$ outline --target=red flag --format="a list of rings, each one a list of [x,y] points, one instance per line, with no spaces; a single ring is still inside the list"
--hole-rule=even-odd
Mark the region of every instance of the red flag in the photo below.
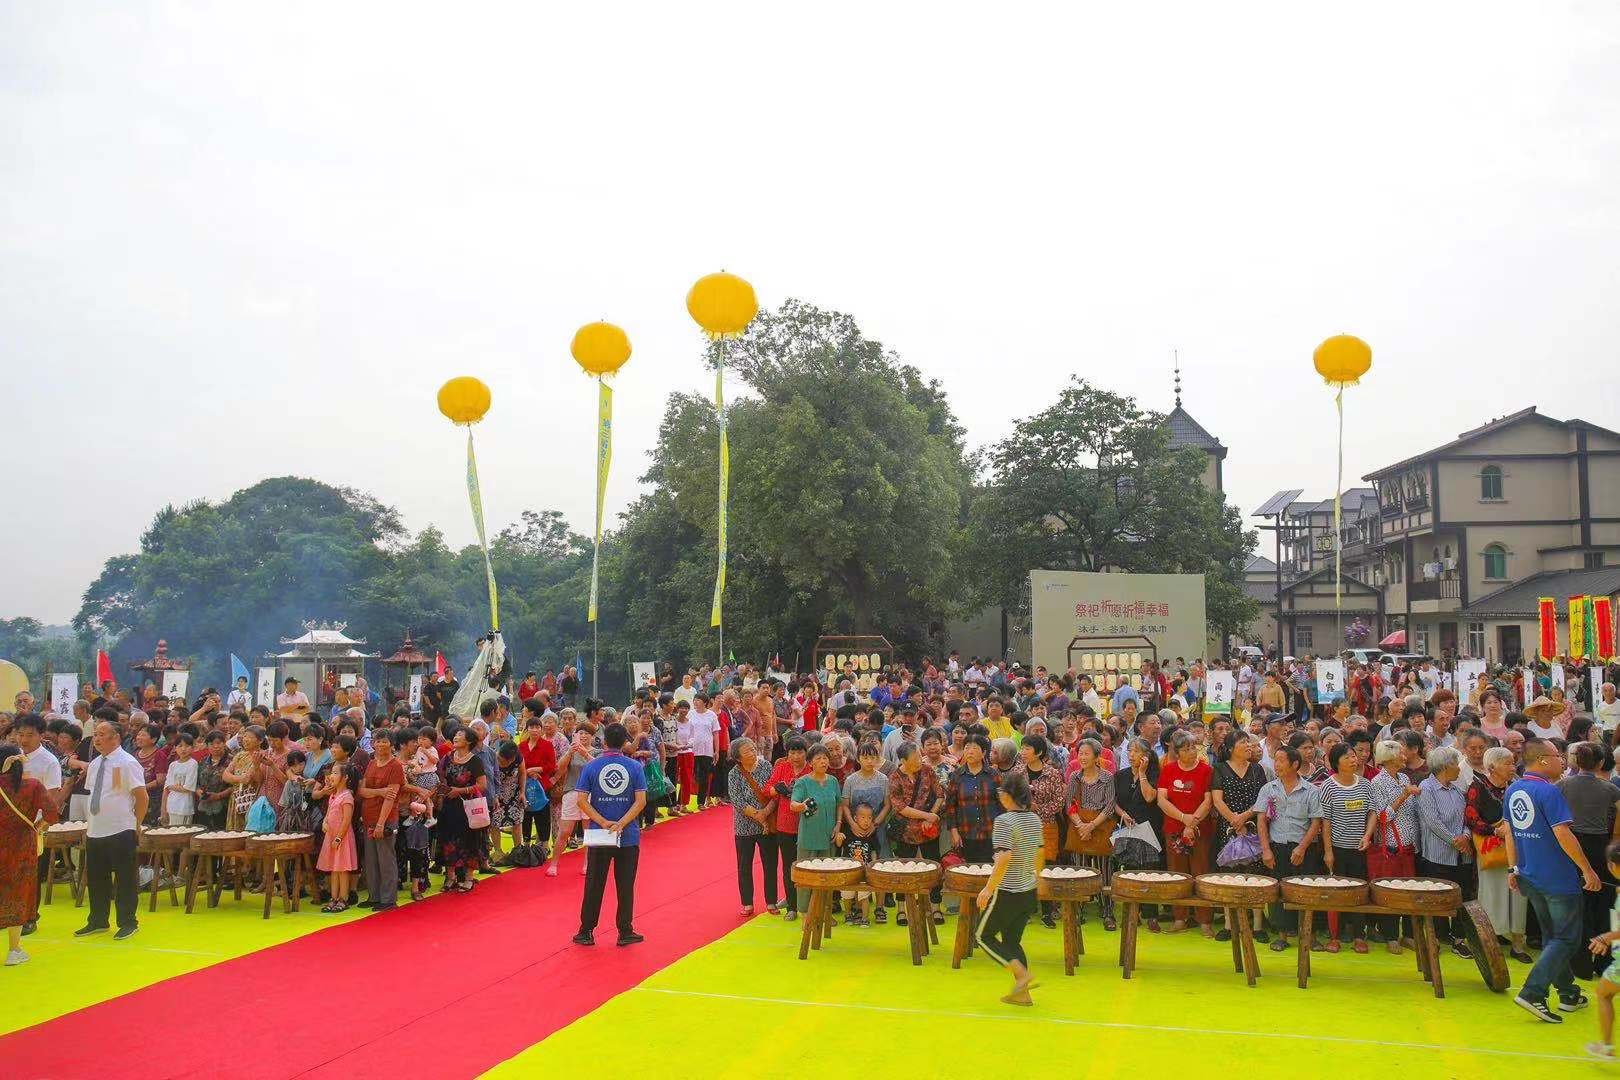
[[[436,652],[434,666],[435,676],[444,676],[447,672],[448,667],[442,652]]]
[[[109,656],[105,650],[98,650],[96,665],[96,682],[98,689],[114,681]]]

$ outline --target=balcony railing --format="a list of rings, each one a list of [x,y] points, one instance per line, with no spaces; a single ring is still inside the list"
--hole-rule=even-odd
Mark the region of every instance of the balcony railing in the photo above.
[[[1414,581],[1408,587],[1410,599],[1414,601],[1433,600],[1460,600],[1460,580],[1456,578]]]

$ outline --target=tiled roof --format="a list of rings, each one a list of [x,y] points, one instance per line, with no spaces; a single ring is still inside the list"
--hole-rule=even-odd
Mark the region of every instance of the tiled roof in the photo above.
[[[1537,616],[1539,597],[1550,596],[1557,600],[1559,612],[1565,611],[1568,597],[1578,595],[1605,596],[1620,593],[1620,566],[1594,570],[1571,570],[1542,572],[1474,600],[1462,613],[1473,616]]]
[[[1263,573],[1274,573],[1276,569],[1276,563],[1265,556],[1256,554],[1250,556],[1244,567],[1244,574]]]
[[[1172,450],[1192,447],[1209,451],[1223,452],[1226,448],[1178,404],[1167,417],[1167,422],[1170,429]]]

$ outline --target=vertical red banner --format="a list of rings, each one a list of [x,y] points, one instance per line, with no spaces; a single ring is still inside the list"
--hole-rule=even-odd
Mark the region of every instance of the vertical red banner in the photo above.
[[[1539,629],[1539,652],[1542,658],[1551,658],[1558,655],[1556,616],[1556,600],[1551,597],[1541,597],[1538,601]]]
[[[1615,625],[1611,598],[1606,596],[1593,597],[1593,621],[1595,625],[1597,658],[1602,662],[1609,663],[1615,656]]]

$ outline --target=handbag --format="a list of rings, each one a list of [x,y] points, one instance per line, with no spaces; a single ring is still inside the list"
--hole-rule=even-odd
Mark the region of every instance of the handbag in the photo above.
[[[1107,857],[1113,853],[1112,836],[1115,826],[1115,820],[1110,815],[1105,824],[1095,827],[1088,838],[1082,838],[1079,833],[1071,828],[1066,838],[1065,849],[1072,853],[1102,857]],[[1083,822],[1093,822],[1103,816],[1102,811],[1082,808],[1077,808],[1076,812]]]
[[[270,833],[276,830],[276,811],[266,796],[260,795],[255,800],[248,811],[244,827],[247,831],[257,833]]]
[[[673,789],[660,765],[657,761],[649,760],[644,771],[647,788],[647,801],[656,802],[668,796]]]
[[[488,799],[484,795],[472,798],[463,798],[462,805],[470,829],[482,829],[490,826],[491,820]]]
[[[1415,876],[1415,849],[1403,845],[1397,828],[1386,810],[1379,814],[1378,834],[1366,853],[1366,859],[1369,879],[1408,877]],[[1393,835],[1396,847],[1394,851],[1389,850],[1382,835],[1386,829]]]
[[[537,813],[544,810],[551,804],[543,784],[535,777],[526,777],[524,790],[525,796],[525,806],[530,813]]]
[[[1502,837],[1494,834],[1482,837],[1476,833],[1472,836],[1477,859],[1477,865],[1480,870],[1506,868],[1508,864],[1506,844]]]
[[[1216,857],[1216,865],[1224,867],[1237,866],[1256,862],[1261,859],[1261,849],[1258,835],[1251,830],[1233,835],[1226,843]]]

